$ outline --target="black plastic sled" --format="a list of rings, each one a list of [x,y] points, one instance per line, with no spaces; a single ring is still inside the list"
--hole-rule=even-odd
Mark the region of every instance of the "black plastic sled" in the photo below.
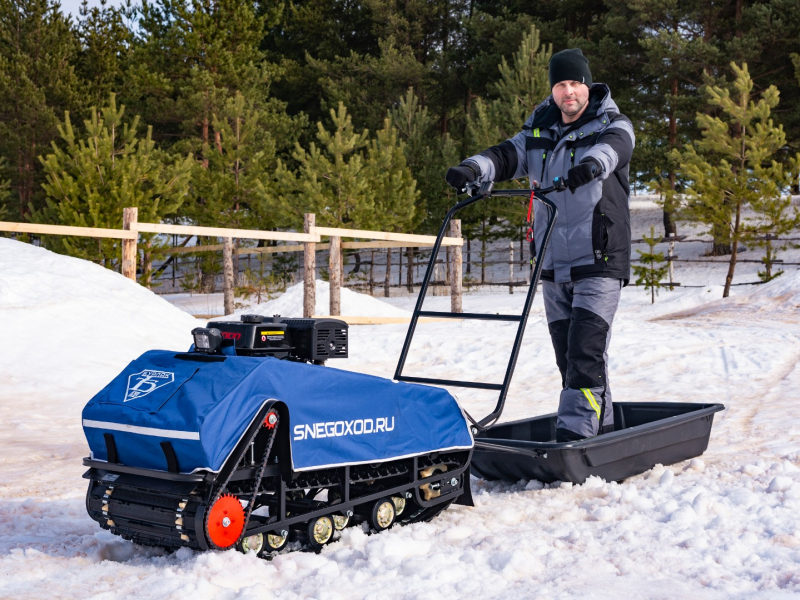
[[[498,425],[490,428],[477,436],[471,467],[472,473],[488,480],[518,481],[535,479],[547,483],[558,481],[582,483],[590,476],[597,476],[608,481],[619,481],[646,471],[658,464],[670,465],[699,456],[707,449],[714,413],[724,409],[723,404],[705,404],[649,402],[645,403],[614,403],[615,431],[576,442],[555,443],[556,413]]]
[[[724,405],[658,402],[613,403],[615,431],[578,441],[563,443],[555,443],[556,413],[508,423],[496,424],[502,413],[538,282],[543,268],[543,259],[557,216],[557,206],[547,198],[546,193],[565,190],[569,183],[557,177],[550,188],[530,190],[493,190],[490,183],[481,185],[471,196],[455,205],[448,213],[440,229],[421,288],[395,374],[395,380],[498,391],[499,397],[494,410],[480,421],[470,418],[475,441],[470,471],[484,479],[514,482],[535,479],[547,483],[557,481],[583,483],[589,476],[597,476],[609,481],[617,481],[645,472],[657,464],[669,465],[699,456],[707,449],[714,413],[725,409]],[[538,250],[522,314],[514,315],[444,312],[422,310],[437,254],[450,221],[456,212],[478,201],[485,201],[493,196],[504,197],[524,196],[542,203],[549,209],[543,242]],[[403,376],[403,370],[419,316],[429,317],[513,322],[519,324],[503,382],[491,383]]]

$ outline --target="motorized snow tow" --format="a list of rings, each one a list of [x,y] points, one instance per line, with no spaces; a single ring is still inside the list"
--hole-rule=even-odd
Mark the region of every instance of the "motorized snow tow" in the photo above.
[[[291,542],[316,550],[333,539],[336,531],[365,521],[373,531],[383,531],[394,524],[429,520],[455,501],[471,504],[468,469],[473,443],[467,423],[455,399],[443,389],[399,382],[322,366],[327,359],[348,357],[348,325],[337,319],[291,319],[246,315],[236,322],[214,322],[193,331],[194,343],[188,352],[150,351],[137,358],[84,407],[83,424],[92,455],[84,460],[89,486],[86,499],[87,513],[105,529],[139,544],[174,548],[254,550],[262,556],[274,555]]]
[[[584,481],[590,474],[616,480],[643,472],[658,463],[669,464],[701,454],[707,447],[713,416],[723,405],[652,403],[615,404],[615,431],[580,442],[555,443],[555,415],[498,425],[514,370],[557,210],[545,194],[566,188],[566,182],[557,179],[551,188],[529,191],[481,189],[449,210],[437,237],[393,380],[325,367],[326,360],[347,357],[349,340],[347,323],[334,319],[292,319],[245,314],[240,321],[211,322],[193,331],[194,343],[187,352],[151,350],[132,362],[85,406],[82,417],[91,455],[83,461],[88,468],[87,512],[101,527],[138,544],[174,548],[251,550],[266,558],[292,545],[316,551],[335,538],[337,530],[364,522],[376,533],[394,525],[430,520],[453,503],[471,505],[470,470],[485,478]],[[434,312],[421,310],[437,255],[452,216],[481,199],[528,194],[548,207],[549,217],[521,315]],[[402,373],[419,316],[517,323],[517,332],[502,384],[412,377]],[[500,392],[496,408],[481,420],[473,420],[440,385],[483,389]]]

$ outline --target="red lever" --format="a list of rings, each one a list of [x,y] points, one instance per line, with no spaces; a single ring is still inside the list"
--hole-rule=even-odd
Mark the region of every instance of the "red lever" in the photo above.
[[[533,239],[533,234],[532,223],[531,219],[533,202],[535,194],[535,190],[531,190],[531,192],[527,216],[527,221],[528,227],[526,235],[526,241],[531,242]]]

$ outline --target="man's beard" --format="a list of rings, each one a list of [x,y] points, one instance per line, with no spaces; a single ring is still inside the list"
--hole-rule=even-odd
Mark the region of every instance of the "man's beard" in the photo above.
[[[575,99],[575,103],[573,107],[569,109],[565,109],[564,105],[559,105],[559,109],[560,109],[562,113],[568,116],[573,116],[579,113],[583,110],[586,105],[588,101],[582,104],[580,104],[579,100]]]

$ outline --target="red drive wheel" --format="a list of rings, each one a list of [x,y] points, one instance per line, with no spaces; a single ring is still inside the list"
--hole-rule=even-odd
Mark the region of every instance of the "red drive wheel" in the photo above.
[[[237,542],[243,530],[245,515],[243,507],[236,497],[225,493],[217,499],[210,508],[207,518],[207,534],[210,541],[220,549],[231,547]]]

